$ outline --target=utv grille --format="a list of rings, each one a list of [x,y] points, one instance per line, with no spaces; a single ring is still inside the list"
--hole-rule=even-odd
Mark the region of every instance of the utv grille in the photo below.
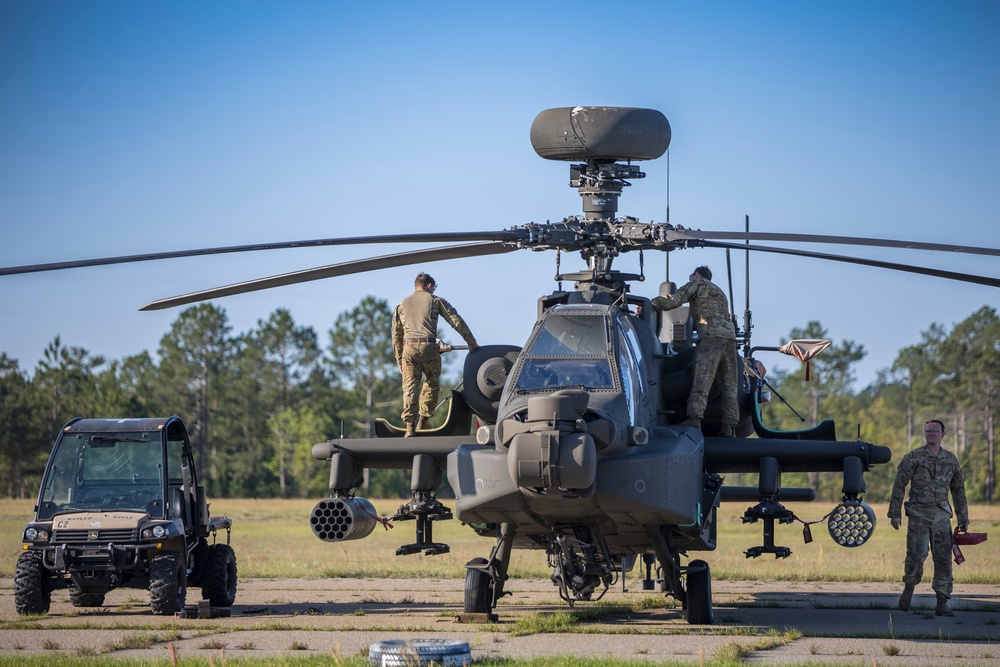
[[[54,531],[53,542],[58,543],[85,543],[89,542],[105,544],[111,542],[138,542],[138,529],[115,529],[85,530],[58,530]]]

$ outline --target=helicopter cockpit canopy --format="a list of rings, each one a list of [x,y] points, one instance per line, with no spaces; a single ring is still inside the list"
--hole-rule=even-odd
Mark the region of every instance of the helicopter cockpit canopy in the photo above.
[[[542,322],[528,346],[515,381],[515,388],[520,391],[549,390],[576,387],[598,390],[614,390],[616,386],[610,360],[612,356],[606,307],[560,306],[553,307]],[[602,324],[595,326],[594,317],[600,317],[604,320]]]

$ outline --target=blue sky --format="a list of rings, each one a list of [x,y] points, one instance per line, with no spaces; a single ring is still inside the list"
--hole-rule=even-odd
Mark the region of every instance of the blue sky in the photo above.
[[[40,2],[0,3],[0,266],[219,245],[402,232],[497,229],[578,214],[581,205],[563,163],[541,160],[530,148],[527,130],[538,111],[557,106],[614,105],[657,108],[670,119],[669,188],[670,222],[707,230],[740,229],[747,213],[754,230],[838,234],[1000,247],[1000,210],[995,195],[1000,179],[1000,4],[992,2],[737,2],[527,3]],[[155,348],[179,311],[137,312],[154,299],[258,277],[405,249],[371,246],[190,259],[0,278],[0,347],[30,372],[52,338],[113,358]],[[1000,304],[997,289],[808,259],[759,255],[750,258],[755,344],[768,345],[809,320],[820,320],[835,341],[854,340],[870,352],[857,371],[862,386],[935,321],[950,327],[983,306]],[[371,293],[393,304],[409,292],[417,269],[429,270],[483,343],[523,343],[535,318],[535,298],[553,289],[554,254],[522,252],[329,280],[218,300],[239,333],[282,306],[325,337],[335,317]],[[619,214],[663,222],[668,195],[666,158],[642,164],[648,176],[624,193]],[[993,276],[1000,275],[997,259],[857,248],[856,255]],[[682,279],[699,263],[725,274],[722,250],[690,250],[670,254],[671,276]],[[661,256],[646,255],[647,281],[633,290],[653,296],[665,267]],[[743,257],[734,258],[737,312],[743,311]],[[634,271],[638,257],[624,256],[615,266]],[[822,252],[850,253],[845,247],[817,247]],[[564,271],[578,259],[564,256]]]

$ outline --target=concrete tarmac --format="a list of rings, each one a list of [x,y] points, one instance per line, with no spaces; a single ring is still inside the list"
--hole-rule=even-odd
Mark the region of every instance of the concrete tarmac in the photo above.
[[[490,656],[536,657],[565,655],[687,661],[695,665],[716,655],[740,655],[747,664],[926,665],[1000,665],[1000,587],[958,584],[952,602],[955,618],[934,616],[935,599],[927,583],[918,588],[911,611],[904,613],[895,609],[900,585],[879,583],[713,582],[715,624],[695,627],[687,623],[682,610],[656,591],[642,591],[638,579],[613,587],[599,603],[579,603],[574,609],[585,612],[600,604],[623,605],[636,609],[570,625],[571,632],[522,634],[527,616],[571,612],[548,580],[511,580],[508,588],[512,593],[498,605],[499,622],[482,625],[456,623],[456,615],[462,611],[463,581],[456,579],[259,579],[240,581],[237,602],[228,618],[201,619],[152,616],[146,591],[126,589],[110,592],[103,608],[73,608],[65,591],[54,592],[48,616],[20,618],[14,610],[12,581],[0,588],[0,664],[16,664],[18,657],[31,653],[167,658],[171,650],[181,656],[268,656],[282,654],[366,655],[372,643],[391,639],[446,638],[469,642],[474,660]],[[199,591],[191,590],[187,602],[196,605]]]

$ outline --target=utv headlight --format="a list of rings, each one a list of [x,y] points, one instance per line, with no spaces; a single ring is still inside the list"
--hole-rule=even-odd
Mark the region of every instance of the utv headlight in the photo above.
[[[162,525],[156,525],[151,528],[144,529],[142,532],[142,538],[151,538],[160,539],[167,535],[167,529]]]
[[[43,541],[48,539],[48,531],[43,529],[39,530],[34,527],[28,527],[24,533],[24,539],[28,541]]]

